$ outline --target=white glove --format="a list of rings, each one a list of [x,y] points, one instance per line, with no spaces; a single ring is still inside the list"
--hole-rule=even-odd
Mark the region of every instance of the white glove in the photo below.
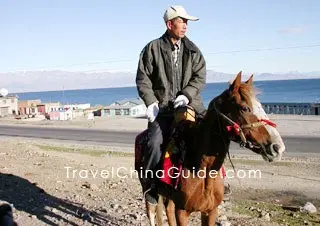
[[[153,122],[157,116],[159,112],[159,109],[158,102],[155,102],[153,103],[147,107],[146,114],[147,117],[149,122]]]
[[[189,99],[184,95],[180,95],[175,99],[174,104],[174,108],[180,107],[184,107],[184,106],[188,105],[189,101]]]

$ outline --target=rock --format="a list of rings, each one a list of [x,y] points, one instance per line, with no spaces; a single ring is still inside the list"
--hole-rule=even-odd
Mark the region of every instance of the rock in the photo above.
[[[104,207],[103,207],[99,210],[102,212],[108,213],[108,208]]]
[[[95,191],[100,189],[99,188],[96,184],[91,184],[90,186],[91,190]]]
[[[127,218],[132,218],[136,220],[140,220],[139,221],[143,218],[142,217],[140,214],[136,213],[132,213],[128,214],[124,217]]]
[[[309,202],[307,202],[304,206],[300,208],[300,211],[305,212],[312,213],[316,213],[317,211],[316,207],[311,203]]]
[[[53,213],[57,213],[59,211],[55,208],[51,208],[53,209],[51,210]]]
[[[119,208],[119,205],[117,204],[111,204],[110,207],[115,210]]]
[[[262,210],[259,215],[259,218],[261,218],[267,221],[270,221],[271,220],[270,215],[269,213],[263,210]]]
[[[222,221],[220,222],[216,222],[216,225],[219,226],[231,226],[231,223],[228,221]]]
[[[37,216],[35,215],[31,215],[29,216],[33,219],[37,219]]]
[[[227,221],[228,220],[226,215],[222,215],[218,217],[218,220],[219,222],[223,221]]]
[[[295,218],[298,218],[299,216],[299,215],[293,212],[289,214],[291,216]]]
[[[121,208],[117,208],[119,209],[116,209],[116,213],[122,214],[121,213],[123,212]]]
[[[109,185],[110,190],[111,189],[117,187],[117,183],[113,183]]]
[[[75,199],[79,199],[80,196],[76,194],[73,194],[73,198]]]
[[[81,186],[81,188],[88,188],[88,190],[91,186],[90,183],[86,182],[84,182]]]
[[[267,213],[263,216],[263,220],[264,219],[269,222],[271,220],[270,215],[271,214]]]

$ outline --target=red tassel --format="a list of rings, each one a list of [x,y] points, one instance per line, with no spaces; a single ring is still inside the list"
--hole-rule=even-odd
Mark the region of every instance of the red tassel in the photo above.
[[[240,133],[240,128],[238,124],[233,124],[232,126],[228,126],[226,127],[228,132],[231,132],[235,134],[235,135],[239,135]]]

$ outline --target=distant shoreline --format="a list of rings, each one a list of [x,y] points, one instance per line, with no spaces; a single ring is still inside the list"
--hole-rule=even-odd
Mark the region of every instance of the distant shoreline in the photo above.
[[[72,89],[68,89],[62,90],[64,89],[56,90],[47,90],[33,91],[19,92],[11,93],[16,95],[23,94],[37,93],[46,92],[60,92],[73,91],[88,90],[86,91],[93,90],[112,89],[132,88],[136,88],[136,87],[133,83],[132,85],[124,86],[103,87],[92,88],[84,89],[80,88]],[[276,82],[287,81],[306,80],[320,80],[320,76],[317,78],[304,78],[286,79],[279,79],[267,80],[269,79],[263,80],[255,80],[254,83],[265,82]],[[208,82],[205,84],[226,84],[229,82],[227,81],[219,81],[215,82]]]

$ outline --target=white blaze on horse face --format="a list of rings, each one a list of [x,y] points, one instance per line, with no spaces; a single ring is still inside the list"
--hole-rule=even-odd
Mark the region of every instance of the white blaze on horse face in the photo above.
[[[252,98],[253,109],[253,113],[259,120],[262,119],[269,119],[262,106],[260,102],[259,102],[254,98]]]
[[[269,134],[272,147],[273,149],[274,145],[277,145],[277,151],[275,152],[279,153],[277,155],[279,160],[281,158],[282,154],[285,150],[285,146],[281,137],[277,129],[274,127],[270,125],[266,124],[265,127]],[[260,120],[261,119],[269,119],[260,102],[258,101],[254,98],[252,98],[253,109],[252,111],[255,116]]]

